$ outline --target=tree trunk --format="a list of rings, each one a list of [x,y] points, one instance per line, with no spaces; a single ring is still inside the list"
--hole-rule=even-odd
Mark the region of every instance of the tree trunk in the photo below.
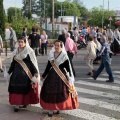
[[[54,37],[54,0],[52,0],[52,34]]]
[[[0,0],[0,34],[2,37],[3,38],[4,38],[5,28],[5,12],[3,6],[3,0]]]

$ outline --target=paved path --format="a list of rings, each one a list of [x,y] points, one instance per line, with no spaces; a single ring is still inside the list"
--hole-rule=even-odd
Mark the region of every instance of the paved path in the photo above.
[[[30,105],[26,110],[22,110],[18,113],[14,113],[12,107],[9,105],[8,100],[7,86],[6,82],[1,73],[0,74],[0,114],[0,120],[8,120],[6,119],[13,120],[62,120],[120,120],[120,70],[119,65],[120,67],[119,59],[120,61],[120,55],[114,56],[113,55],[113,59],[111,67],[112,67],[115,79],[115,83],[108,83],[104,82],[108,79],[108,77],[105,71],[102,72],[99,78],[95,81],[90,77],[85,74],[89,71],[85,63],[85,61],[83,61],[83,57],[85,50],[80,50],[79,53],[78,57],[74,59],[74,65],[76,72],[77,75],[75,83],[78,92],[79,100],[80,105],[78,109],[70,111],[62,111],[60,115],[55,115],[54,117],[50,118],[47,117],[47,111],[45,111],[41,108],[39,104],[35,105]],[[45,68],[47,61],[47,56],[39,56],[38,59],[39,67],[41,75],[42,74]],[[8,57],[7,59],[2,62],[7,66],[8,69],[10,61]],[[95,68],[99,67],[95,64]]]

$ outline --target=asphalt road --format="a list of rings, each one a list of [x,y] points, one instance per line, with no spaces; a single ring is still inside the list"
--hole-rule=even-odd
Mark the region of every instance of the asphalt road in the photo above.
[[[104,81],[108,80],[108,76],[105,70],[101,73],[99,77],[96,81],[91,78],[91,77],[86,75],[88,71],[88,67],[86,65],[85,61],[83,60],[85,51],[85,49],[81,49],[83,50],[79,50],[78,57],[74,57],[74,58],[73,62],[76,73],[76,78],[75,85],[77,89],[78,92],[79,102],[80,105],[78,109],[69,111],[61,111],[61,115],[54,115],[54,117],[50,118],[47,117],[47,111],[43,110],[38,103],[38,105],[30,105],[26,110],[22,110],[18,113],[14,113],[12,107],[10,106],[8,101],[7,84],[4,78],[2,73],[0,73],[0,120],[8,120],[6,119],[13,120],[63,120],[120,120],[120,61],[120,55],[113,56],[112,61],[111,67],[114,74],[115,79],[115,83],[107,83]],[[38,62],[41,75],[45,69],[47,62],[47,56],[40,56],[36,59],[38,59]],[[3,61],[3,64],[7,66],[7,70],[10,64],[10,59],[8,58]],[[98,68],[99,64],[95,66],[96,70]],[[4,53],[1,58],[5,58]],[[8,55],[11,56],[11,54]]]

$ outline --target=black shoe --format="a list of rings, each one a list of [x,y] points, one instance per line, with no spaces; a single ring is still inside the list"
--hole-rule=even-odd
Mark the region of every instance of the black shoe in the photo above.
[[[91,76],[91,72],[88,73],[86,74]]]
[[[59,109],[55,114],[60,114],[60,113]]]
[[[48,113],[48,116],[51,117],[53,116],[53,112],[52,114],[50,113]]]
[[[18,112],[19,110],[19,108],[14,107],[14,112]]]
[[[96,79],[94,76],[91,76],[95,81]]]
[[[113,80],[106,80],[106,82],[107,82],[111,83],[115,81]]]

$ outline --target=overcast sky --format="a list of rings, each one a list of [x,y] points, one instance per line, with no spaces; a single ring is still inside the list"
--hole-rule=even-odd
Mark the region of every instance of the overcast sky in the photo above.
[[[93,7],[100,7],[98,6],[103,5],[103,1],[104,1],[104,8],[107,9],[108,9],[108,0],[84,0],[80,0],[84,2],[82,3],[87,7],[85,8],[91,9]],[[22,8],[23,4],[22,6],[22,0],[4,0],[4,8],[7,9],[10,7],[17,7]],[[114,10],[120,10],[120,0],[109,0],[109,9]],[[61,1],[65,1],[63,0],[58,0]]]

